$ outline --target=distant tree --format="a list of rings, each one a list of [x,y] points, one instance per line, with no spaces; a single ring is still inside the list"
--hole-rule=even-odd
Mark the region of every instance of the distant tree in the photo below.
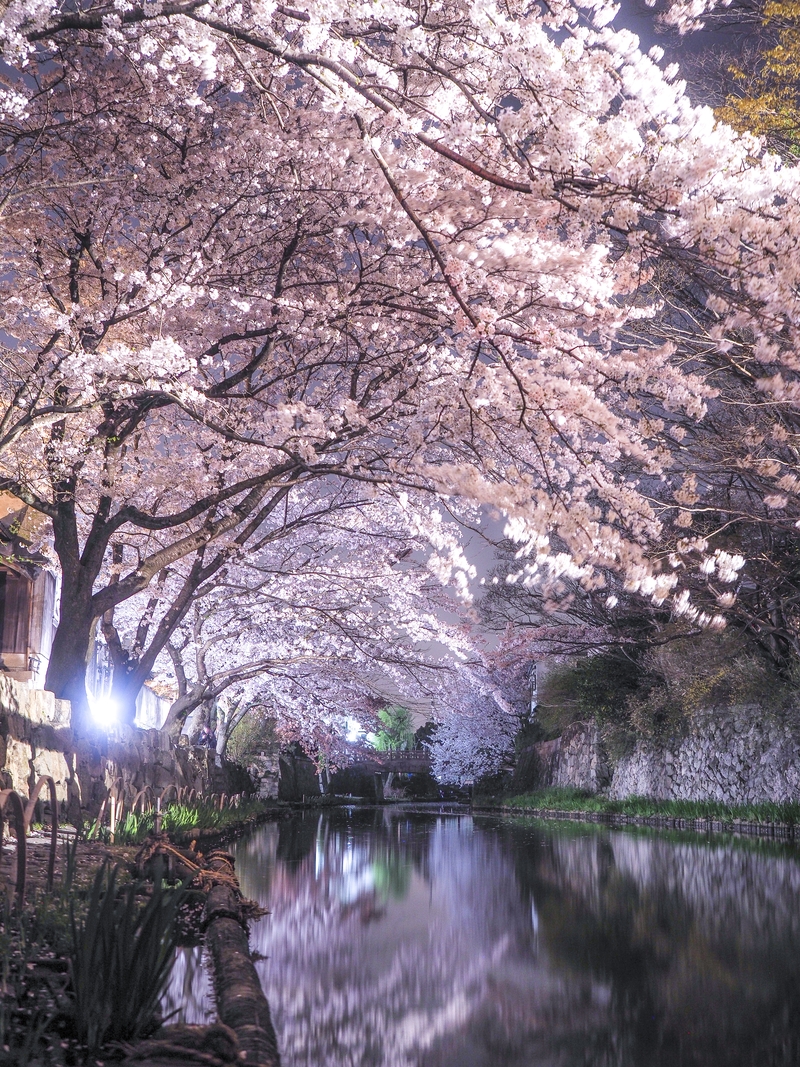
[[[405,707],[398,705],[389,705],[378,712],[378,717],[382,725],[375,738],[374,747],[380,751],[395,750],[405,750],[413,748],[415,739],[411,712]]]
[[[428,746],[433,740],[435,736],[437,728],[437,724],[432,721],[428,721],[415,732],[414,738],[415,746],[418,747]]]
[[[263,706],[251,706],[248,711],[230,731],[227,741],[226,754],[233,761],[245,766],[256,756],[263,752],[277,752],[280,743],[276,733],[277,721],[274,710]]]
[[[513,768],[515,743],[520,731],[528,724],[530,708],[529,664],[509,646],[503,639],[497,648],[468,664],[461,664],[443,679],[432,700],[432,709],[437,726],[428,746],[431,757],[433,774],[439,782],[461,786],[493,776]]]
[[[795,0],[773,0],[765,4],[763,12],[764,43],[757,51],[746,53],[747,62],[737,61],[729,67],[735,84],[733,90],[728,96],[725,105],[716,110],[717,117],[743,132],[749,131],[765,138],[771,146],[797,155],[800,150],[800,4]]]
[[[176,694],[163,730],[178,735],[191,714],[216,707],[219,750],[251,706],[273,708],[283,740],[301,739],[308,752],[331,754],[329,744],[342,734],[344,716],[350,715],[375,729],[377,711],[385,702],[369,680],[379,671],[389,675],[398,695],[424,692],[443,668],[438,658],[420,653],[420,642],[464,655],[469,651],[460,629],[442,620],[443,607],[454,607],[437,577],[406,558],[412,550],[425,551],[425,542],[401,508],[391,507],[391,500],[367,502],[358,497],[351,508],[326,511],[317,525],[282,526],[283,537],[263,537],[261,550],[220,569],[195,596],[162,647],[144,643],[138,636],[145,628],[161,635],[172,620],[175,594],[180,594],[182,579],[179,566],[157,589],[159,600],[148,594],[130,598],[103,627],[104,635],[124,650],[139,647],[152,659],[156,678]],[[436,540],[439,556],[445,551],[444,541]]]

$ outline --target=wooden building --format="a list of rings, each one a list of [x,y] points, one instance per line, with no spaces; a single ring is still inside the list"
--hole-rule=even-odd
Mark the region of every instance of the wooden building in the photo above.
[[[27,681],[38,687],[43,685],[53,637],[56,596],[56,578],[48,559],[32,548],[32,542],[43,524],[42,518],[8,494],[0,494],[0,670],[21,681]]]

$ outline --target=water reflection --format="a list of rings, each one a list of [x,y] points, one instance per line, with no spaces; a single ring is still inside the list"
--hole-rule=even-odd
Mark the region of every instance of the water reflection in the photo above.
[[[203,1024],[214,1020],[213,992],[209,978],[209,971],[205,964],[202,947],[182,947],[178,949],[169,984],[161,1004],[164,1020],[171,1023]]]
[[[252,928],[251,944],[259,955],[257,967],[271,1005],[285,1067],[674,1067],[789,1067],[800,1062],[800,864],[791,848],[764,848],[589,828],[494,820],[390,808],[345,810],[300,816],[262,827],[237,845],[237,866],[244,893],[270,908],[271,914]],[[207,993],[191,998],[191,1019],[208,1010]],[[188,989],[185,969],[173,979],[173,1000]]]

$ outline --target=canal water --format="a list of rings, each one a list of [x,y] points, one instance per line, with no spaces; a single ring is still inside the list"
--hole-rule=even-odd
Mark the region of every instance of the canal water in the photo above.
[[[800,1064],[800,853],[788,844],[490,817],[441,811],[389,807],[336,809],[265,824],[235,845],[237,869],[244,894],[271,910],[250,932],[258,971],[271,1006],[284,1067],[795,1067]],[[187,1021],[203,1021],[214,1013],[200,954],[186,950],[177,963],[167,1002]]]

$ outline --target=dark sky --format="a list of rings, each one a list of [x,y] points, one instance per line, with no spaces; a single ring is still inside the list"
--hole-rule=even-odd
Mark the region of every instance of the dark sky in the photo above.
[[[627,27],[639,37],[641,50],[647,52],[655,43],[663,48],[665,55],[662,65],[677,61],[688,84],[690,97],[695,104],[707,103],[715,106],[724,101],[725,89],[720,87],[721,78],[713,73],[715,69],[724,71],[735,54],[739,53],[743,46],[754,43],[759,38],[759,23],[751,16],[748,20],[746,13],[740,22],[728,9],[719,8],[722,13],[720,18],[710,20],[704,29],[683,35],[659,24],[658,11],[668,5],[662,0],[655,9],[647,6],[644,0],[619,0],[620,12],[612,25]],[[727,54],[731,57],[714,62],[714,58]],[[745,10],[749,5],[748,0],[743,0],[742,6]]]

